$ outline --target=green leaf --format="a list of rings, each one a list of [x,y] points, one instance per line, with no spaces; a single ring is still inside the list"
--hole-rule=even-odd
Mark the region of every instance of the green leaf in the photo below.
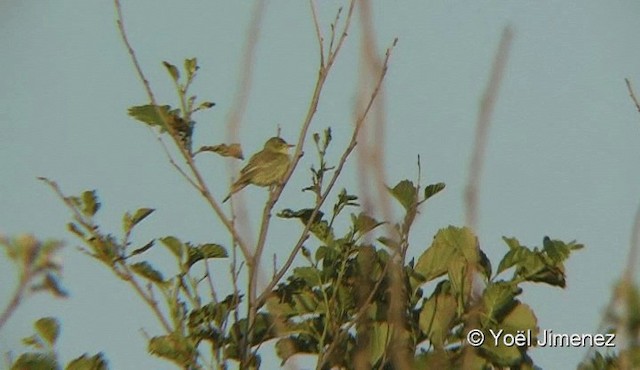
[[[204,146],[199,149],[198,152],[212,152],[224,157],[232,157],[238,159],[244,159],[243,152],[240,144],[236,143],[228,144],[220,144],[212,146]]]
[[[59,278],[56,274],[52,273],[47,273],[43,279],[42,283],[35,285],[32,288],[33,291],[38,291],[40,290],[47,291],[53,295],[58,298],[64,298],[68,296],[68,292],[63,288]]]
[[[277,216],[281,218],[296,218],[300,219],[303,224],[306,225],[310,219],[314,209],[306,208],[307,209],[302,209],[295,211],[289,209],[285,209],[279,212]],[[315,216],[313,222],[319,222],[323,217],[325,213],[318,211]]]
[[[393,250],[397,250],[399,248],[399,244],[396,240],[382,236],[377,239],[379,241],[384,245],[389,248]]]
[[[532,309],[527,305],[517,301],[517,303],[503,319],[500,326],[510,333],[515,333],[519,331],[531,331],[533,337],[537,336],[539,329],[537,326],[537,319]]]
[[[144,253],[146,251],[155,245],[155,240],[152,240],[140,248],[133,250],[129,256],[129,257]]]
[[[311,224],[310,230],[313,234],[315,236],[321,241],[325,243],[330,244],[334,237],[332,230],[329,226],[328,222],[324,220]]]
[[[494,366],[498,366],[499,368],[506,367],[519,368],[518,366],[523,360],[523,354],[524,350],[516,346],[506,346],[499,342],[497,347],[495,346],[493,340],[485,340],[484,344],[479,348],[483,356],[491,361]],[[485,338],[487,336],[492,339],[489,334],[485,334]]]
[[[326,150],[328,147],[332,139],[332,132],[330,127],[324,130],[323,148]]]
[[[232,294],[230,294],[223,300],[217,303],[210,303],[203,306],[201,308],[192,310],[189,315],[189,322],[188,320],[189,327],[195,327],[203,325],[209,327],[210,322],[214,322],[218,326],[222,326],[231,312],[236,309],[240,302],[242,297],[238,297]]]
[[[190,268],[194,264],[199,261],[204,259],[213,258],[224,258],[228,257],[227,251],[223,246],[216,244],[212,243],[208,243],[194,247],[187,247],[188,255],[188,259],[186,263],[187,268]]]
[[[325,215],[320,211],[318,211],[315,216],[313,222],[310,227],[310,231],[320,240],[328,244],[334,239],[333,230],[329,226],[328,222],[321,219]],[[279,212],[276,216],[283,218],[298,218],[305,226],[309,223],[314,209],[308,208],[295,211],[289,209],[285,209]]]
[[[505,255],[501,261],[496,272],[498,274],[516,265],[520,265],[530,259],[534,258],[532,251],[525,247],[520,245],[515,238],[513,239],[502,238],[505,240],[511,249]]]
[[[139,208],[134,214],[132,218],[132,222],[134,226],[143,220],[148,216],[155,211],[155,209],[147,208]]]
[[[261,312],[256,315],[253,331],[253,338],[251,345],[257,345],[275,337],[275,327],[272,316],[269,313]],[[233,324],[230,330],[232,334],[232,340],[237,341],[246,338],[247,319],[242,319]]]
[[[203,101],[205,102],[200,103],[196,110],[202,110],[209,109],[215,106],[216,104],[213,102],[207,101]]]
[[[189,368],[194,361],[195,349],[192,343],[185,338],[177,334],[171,334],[167,335],[154,337],[149,341],[148,348],[149,352],[159,357],[167,359],[177,364],[186,368]]]
[[[53,353],[37,353],[31,352],[22,354],[12,365],[11,370],[56,370],[61,369]]]
[[[186,247],[179,239],[173,236],[169,236],[167,237],[161,238],[160,240],[176,257],[181,258],[183,254]]]
[[[469,296],[471,286],[468,282],[467,277],[468,273],[469,263],[464,259],[459,256],[450,260],[446,270],[453,294],[457,297],[459,306],[464,308],[465,304],[464,298]]]
[[[137,120],[152,126],[158,126],[164,129],[165,127],[165,122],[171,122],[171,119],[177,119],[179,111],[177,110],[172,110],[169,105],[160,106],[148,105],[141,106],[130,107],[128,111],[129,115]]]
[[[50,317],[46,317],[40,319],[35,322],[34,326],[37,332],[43,340],[44,340],[48,343],[50,347],[53,347],[57,339],[60,332],[60,327],[58,322],[56,318]]]
[[[425,301],[420,311],[418,322],[420,330],[427,336],[436,349],[442,349],[444,346],[449,335],[456,317],[457,307],[456,299],[450,292],[450,284],[446,282],[441,282],[436,288],[430,298]]]
[[[376,364],[382,357],[386,349],[391,337],[390,325],[386,322],[374,322],[371,326],[371,335],[370,339],[371,341],[370,358],[371,364]]]
[[[81,238],[85,238],[85,234],[84,233],[75,223],[69,222],[67,225],[67,230],[79,237]]]
[[[581,249],[584,247],[582,244],[578,244],[573,241],[567,244],[559,240],[551,240],[549,237],[545,236],[543,240],[543,249],[553,262],[557,264],[562,262],[568,258],[572,250],[576,250]]]
[[[174,81],[178,81],[180,77],[180,75],[179,71],[177,67],[165,61],[163,61],[163,64]]]
[[[318,262],[323,260],[327,260],[333,262],[338,255],[338,252],[334,249],[327,246],[321,246],[317,248],[315,255],[315,260]]]
[[[376,228],[379,226],[384,224],[384,222],[380,222],[362,212],[356,216],[351,213],[351,219],[356,233],[363,235]]]
[[[101,352],[95,355],[90,357],[86,354],[83,355],[71,361],[64,370],[109,370],[108,363]]]
[[[515,249],[519,249],[521,246],[519,242],[516,238],[511,238],[505,237],[503,236],[502,238],[511,250]]]
[[[510,248],[509,252],[504,256],[498,268],[497,274],[513,266],[516,266],[514,278],[535,282],[542,282],[550,285],[564,287],[566,284],[563,261],[570,255],[571,251],[583,248],[583,245],[572,242],[567,244],[561,241],[555,240],[545,237],[543,241],[543,250],[536,248],[533,250],[521,245],[515,238],[503,238]]]
[[[95,215],[99,209],[101,204],[99,202],[95,190],[90,191],[86,191],[82,193],[82,198],[83,206],[82,211],[85,216],[91,217]]]
[[[305,281],[309,287],[319,286],[321,283],[320,275],[321,273],[317,268],[313,267],[298,267],[293,270],[293,276],[301,279]]]
[[[479,254],[480,258],[480,263],[479,265],[484,276],[488,279],[490,279],[492,275],[492,266],[490,261],[487,255],[480,249],[478,249]]]
[[[516,300],[510,311],[506,315],[498,325],[493,326],[494,333],[498,333],[502,329],[501,337],[507,334],[515,335],[525,333],[530,331],[532,338],[536,338],[538,333],[537,320],[533,312],[530,307]],[[486,340],[480,349],[484,356],[492,361],[493,364],[499,366],[516,366],[524,364],[528,364],[530,360],[526,356],[527,347],[507,346],[500,341],[496,347],[490,333],[485,334],[492,340]]]
[[[439,230],[434,238],[432,245],[419,257],[414,270],[428,281],[447,273],[450,264],[457,260],[462,260],[462,262],[475,264],[479,262],[479,256],[476,237],[468,227],[458,228],[450,225],[448,228]]]
[[[338,195],[338,202],[345,205],[358,206],[359,204],[355,202],[355,201],[359,198],[355,195],[348,194],[345,188],[342,188],[339,194]]]
[[[293,298],[298,315],[310,313],[315,314],[320,312],[325,313],[320,307],[320,302],[314,294],[309,291],[304,291],[295,295]],[[310,275],[308,278],[313,279]],[[316,281],[320,281],[317,278]],[[313,282],[313,280],[310,281]]]
[[[140,262],[130,265],[131,269],[136,273],[149,280],[156,283],[164,283],[164,279],[162,274],[158,271],[154,269],[152,265],[145,261]]]
[[[156,210],[149,208],[139,208],[132,216],[128,211],[123,217],[123,228],[126,233],[129,233],[137,224],[143,220],[148,216]]]
[[[283,366],[288,359],[299,352],[297,348],[296,343],[293,338],[282,338],[277,341],[275,345],[276,353],[279,358],[282,359],[281,366]]]
[[[428,200],[430,198],[441,191],[446,187],[445,183],[439,182],[441,183],[432,184],[425,187],[424,192],[424,201]]]
[[[484,316],[483,314],[484,325],[495,324],[501,321],[507,313],[511,311],[518,302],[514,298],[523,291],[516,285],[506,282],[496,282],[488,285],[483,293],[482,301]]]
[[[199,68],[198,64],[197,63],[197,58],[193,57],[195,58],[185,59],[184,64],[184,68],[187,73],[187,75],[189,79],[193,78],[193,77]]]
[[[400,203],[407,211],[414,207],[417,203],[417,189],[411,181],[407,180],[403,180],[398,183],[394,188],[388,188],[391,193]]]
[[[34,347],[35,348],[40,349],[44,349],[45,348],[38,336],[34,334],[28,337],[21,338],[21,342],[26,346]]]

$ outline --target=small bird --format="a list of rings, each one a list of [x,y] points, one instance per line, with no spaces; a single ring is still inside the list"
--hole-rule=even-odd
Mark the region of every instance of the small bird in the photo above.
[[[263,187],[275,185],[280,182],[288,170],[291,160],[288,152],[290,147],[294,147],[279,137],[272,137],[264,143],[264,148],[250,158],[248,164],[241,170],[239,179],[232,184],[231,191],[223,201],[224,204],[233,194],[241,190],[248,185],[251,184]]]

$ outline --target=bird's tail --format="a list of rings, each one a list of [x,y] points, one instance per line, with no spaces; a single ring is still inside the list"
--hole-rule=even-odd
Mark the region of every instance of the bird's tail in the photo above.
[[[246,187],[249,183],[244,181],[241,182],[242,178],[233,184],[232,184],[230,192],[222,202],[223,203],[224,203],[229,200],[232,195],[238,192]]]

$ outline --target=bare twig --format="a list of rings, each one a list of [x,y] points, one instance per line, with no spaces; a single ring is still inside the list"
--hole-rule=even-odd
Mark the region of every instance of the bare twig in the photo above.
[[[317,14],[317,8],[315,0],[310,0],[310,4],[314,25],[319,46],[320,62],[320,66],[324,68],[325,61],[324,42],[324,38],[321,31],[319,22]]]
[[[630,80],[627,78],[625,78],[625,80],[629,94],[637,109],[639,113],[640,111],[640,103],[636,97],[632,88],[632,86]]]
[[[484,157],[489,128],[494,107],[497,100],[499,90],[506,67],[513,37],[513,31],[509,25],[503,31],[500,43],[494,59],[490,79],[483,94],[480,104],[476,125],[475,141],[470,164],[468,180],[465,193],[466,203],[466,212],[465,216],[467,225],[475,230],[477,224],[478,202],[480,179],[484,162]]]
[[[200,187],[175,161],[168,148],[166,144],[160,135],[155,135],[162,148],[169,162],[182,176],[185,180],[195,188],[201,191]]]

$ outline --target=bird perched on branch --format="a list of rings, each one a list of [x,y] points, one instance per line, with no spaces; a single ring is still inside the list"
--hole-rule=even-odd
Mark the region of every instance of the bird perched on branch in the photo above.
[[[294,147],[279,137],[273,137],[266,141],[262,150],[252,156],[246,166],[241,170],[239,179],[232,184],[231,191],[223,201],[224,204],[233,194],[241,190],[248,185],[251,184],[263,187],[275,185],[280,182],[288,170],[291,162],[291,159],[288,153],[290,147]]]

